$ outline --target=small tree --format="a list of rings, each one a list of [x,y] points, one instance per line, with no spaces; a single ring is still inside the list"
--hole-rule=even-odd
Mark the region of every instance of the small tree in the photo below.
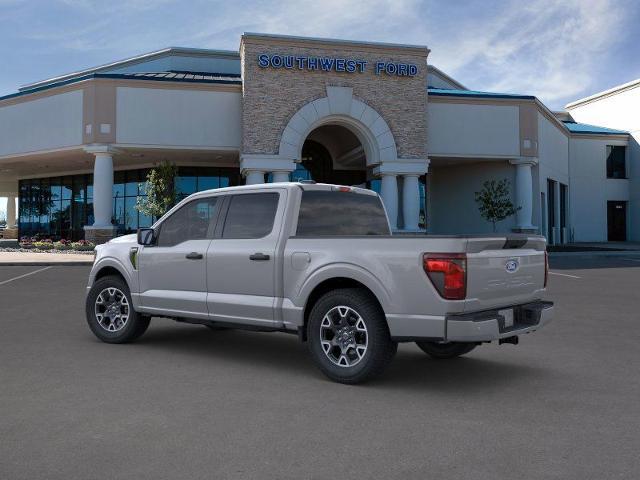
[[[515,214],[521,207],[515,207],[511,201],[510,196],[509,183],[507,179],[503,179],[499,181],[492,180],[484,182],[481,191],[475,193],[475,200],[478,205],[479,212],[483,218],[492,223],[493,228],[493,232],[496,232],[496,223],[501,221]]]
[[[138,211],[148,216],[157,218],[163,215],[177,203],[177,194],[175,188],[175,177],[178,172],[177,166],[167,161],[163,161],[149,172],[147,176],[147,181],[145,189],[146,197],[138,197],[136,207]]]

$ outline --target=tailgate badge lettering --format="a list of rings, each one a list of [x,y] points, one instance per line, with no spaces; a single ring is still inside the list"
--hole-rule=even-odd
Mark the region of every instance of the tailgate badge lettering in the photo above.
[[[517,271],[519,267],[519,263],[517,259],[512,259],[508,261],[507,261],[505,265],[505,270],[510,273],[513,273]]]

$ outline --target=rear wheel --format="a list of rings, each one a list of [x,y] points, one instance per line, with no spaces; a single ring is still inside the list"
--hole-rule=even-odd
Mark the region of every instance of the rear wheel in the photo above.
[[[448,359],[458,357],[468,353],[474,349],[477,345],[475,343],[457,342],[447,342],[443,343],[435,342],[416,342],[417,346],[434,359]]]
[[[107,276],[96,281],[90,290],[86,300],[86,319],[91,330],[99,339],[107,343],[125,343],[135,340],[147,330],[151,317],[141,315],[135,311],[132,305],[130,291],[125,281],[120,276]]]
[[[350,384],[360,383],[380,375],[392,360],[397,350],[397,343],[391,340],[384,314],[375,299],[365,290],[353,288],[335,290],[327,293],[318,300],[311,311],[307,327],[307,336],[311,355],[316,364],[325,375],[336,382]]]

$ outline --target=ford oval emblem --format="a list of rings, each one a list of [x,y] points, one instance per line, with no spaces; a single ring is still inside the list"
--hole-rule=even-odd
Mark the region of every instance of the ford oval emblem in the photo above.
[[[514,259],[510,259],[512,260],[507,261],[505,265],[505,268],[507,272],[512,273],[516,272],[519,268],[519,264],[518,260]]]

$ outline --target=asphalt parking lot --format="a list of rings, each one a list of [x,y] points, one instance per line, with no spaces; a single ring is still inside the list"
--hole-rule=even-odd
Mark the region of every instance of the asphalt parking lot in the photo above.
[[[402,344],[395,361],[381,379],[362,386],[337,385],[325,379],[313,365],[296,337],[283,334],[219,331],[157,319],[137,344],[109,345],[99,342],[86,327],[83,311],[84,292],[88,267],[0,267],[0,479],[110,479],[257,478],[261,479],[344,478],[611,479],[640,477],[640,258],[553,259],[549,295],[556,303],[556,319],[544,330],[522,338],[519,345],[483,345],[463,359],[432,361],[412,344]]]

